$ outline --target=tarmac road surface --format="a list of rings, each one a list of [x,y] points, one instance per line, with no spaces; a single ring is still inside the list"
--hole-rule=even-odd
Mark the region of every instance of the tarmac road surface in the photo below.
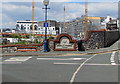
[[[86,55],[68,56],[20,56],[14,57],[16,56],[11,56],[3,57],[2,60],[1,65],[2,63],[2,81],[5,82],[67,82],[71,84],[75,82],[82,84],[82,82],[95,82],[97,83],[98,82],[102,84],[102,82],[108,82],[112,84],[114,82],[118,84],[119,78],[118,72],[119,70],[119,59],[120,59],[117,51],[113,51],[115,52],[112,52],[101,54]]]

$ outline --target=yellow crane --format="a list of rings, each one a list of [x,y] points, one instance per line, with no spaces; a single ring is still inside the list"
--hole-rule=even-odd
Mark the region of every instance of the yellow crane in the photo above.
[[[88,35],[88,5],[87,0],[85,0],[85,12],[84,25],[84,37],[85,39]]]
[[[67,29],[66,24],[66,4],[64,2],[64,30],[65,34],[67,30],[66,27]]]
[[[32,2],[32,34],[34,37],[34,6],[35,8],[34,4],[34,0]]]

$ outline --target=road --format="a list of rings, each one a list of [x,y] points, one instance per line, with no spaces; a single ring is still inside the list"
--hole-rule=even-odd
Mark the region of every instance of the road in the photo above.
[[[103,82],[107,82],[104,84],[120,84],[118,83],[119,75],[118,77],[119,65],[119,59],[120,59],[117,51],[113,51],[115,52],[112,52],[101,54],[86,55],[68,56],[20,56],[14,57],[16,56],[11,56],[3,57],[2,59],[3,61],[1,62],[2,66],[2,81],[5,82],[55,82],[64,82],[68,83],[73,84],[76,82],[80,84],[88,84],[86,83],[93,84],[103,84]],[[95,83],[92,83],[93,82]]]

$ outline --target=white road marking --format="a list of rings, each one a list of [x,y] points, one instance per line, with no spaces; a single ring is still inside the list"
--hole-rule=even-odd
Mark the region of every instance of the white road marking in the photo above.
[[[112,65],[116,65],[116,63],[111,63]]]
[[[28,60],[33,57],[13,57],[11,58],[10,58],[6,60],[3,61],[6,62],[13,62],[16,61],[14,62],[19,61],[23,62]]]
[[[120,51],[118,57],[120,63]]]
[[[79,63],[63,63],[55,62],[52,64],[57,65],[82,65]],[[92,66],[113,66],[110,64],[97,64],[87,63],[83,65]],[[116,66],[120,65],[120,64],[113,64]]]
[[[13,62],[0,62],[0,64],[21,64],[23,62],[15,62],[11,61]]]
[[[39,60],[80,60],[85,59],[87,58],[36,58]]]
[[[91,57],[85,60],[77,69],[73,74],[72,79],[71,77],[70,83],[73,83],[76,76],[78,72],[86,62],[96,56],[96,54]]]
[[[52,63],[55,65],[81,65],[78,63]]]
[[[113,65],[117,64],[115,62],[115,53],[117,52],[112,52],[110,60],[112,65]]]
[[[86,64],[88,63],[84,64],[84,65],[88,65],[89,67],[89,65],[94,66],[113,66],[110,64],[88,64],[90,63]],[[118,66],[120,64],[115,64],[113,65]]]
[[[0,57],[0,62],[2,62],[2,57]]]

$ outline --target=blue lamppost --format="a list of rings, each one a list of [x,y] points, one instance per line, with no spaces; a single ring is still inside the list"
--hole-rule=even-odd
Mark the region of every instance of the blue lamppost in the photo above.
[[[42,9],[45,9],[45,21],[44,25],[45,29],[45,33],[44,46],[44,52],[48,52],[48,48],[47,37],[47,29],[48,25],[47,20],[47,9],[50,9],[46,7],[50,4],[49,3],[49,0],[44,0],[43,2],[45,6],[45,8]]]

